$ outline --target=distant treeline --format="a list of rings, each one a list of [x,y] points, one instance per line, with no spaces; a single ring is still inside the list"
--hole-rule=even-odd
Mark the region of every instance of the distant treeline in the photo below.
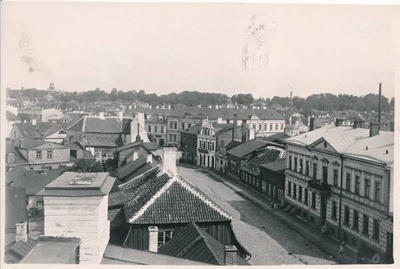
[[[160,104],[170,104],[174,106],[179,104],[187,106],[193,106],[200,105],[204,106],[213,105],[223,105],[230,102],[235,104],[271,107],[275,105],[279,105],[283,108],[291,106],[291,102],[289,97],[279,97],[254,99],[251,94],[239,94],[229,97],[225,94],[217,93],[204,93],[196,91],[184,91],[180,93],[172,93],[165,95],[158,95],[154,93],[146,94],[144,90],[136,91],[123,91],[114,89],[109,93],[98,88],[97,89],[83,92],[65,92],[55,91],[50,94],[54,97],[53,102],[61,104],[64,108],[67,104],[76,103],[81,104],[105,101],[128,103],[132,103],[138,101],[145,102],[153,105]],[[378,110],[378,94],[368,94],[364,96],[356,96],[344,94],[336,95],[327,93],[325,94],[314,94],[305,98],[297,97],[293,97],[293,110],[301,112],[305,114],[310,114],[312,110],[327,111],[341,111],[346,110],[365,111],[369,112]],[[48,90],[26,89],[16,90],[8,89],[7,91],[9,98],[27,97],[32,100],[39,102],[48,94]],[[387,112],[394,111],[394,97],[390,101],[385,96],[381,96],[381,110]]]

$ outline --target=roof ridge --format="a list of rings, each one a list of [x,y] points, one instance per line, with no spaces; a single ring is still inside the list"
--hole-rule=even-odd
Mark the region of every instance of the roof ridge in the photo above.
[[[147,201],[144,206],[143,206],[127,221],[130,223],[132,223],[137,219],[142,216],[149,207],[166,191],[173,183],[177,181],[177,179],[174,175],[173,177],[170,177],[170,178],[163,187],[156,192],[156,194],[151,197],[150,200]]]
[[[86,124],[86,120],[88,116],[84,116],[83,119],[83,123],[81,132],[84,133],[85,131]]]
[[[199,192],[194,189],[194,188],[184,181],[184,180],[181,176],[177,175],[176,180],[179,184],[190,192],[194,195],[200,199],[207,205],[219,213],[223,216],[229,219],[233,220],[233,216],[232,216],[217,205],[210,199],[209,199],[203,195]]]

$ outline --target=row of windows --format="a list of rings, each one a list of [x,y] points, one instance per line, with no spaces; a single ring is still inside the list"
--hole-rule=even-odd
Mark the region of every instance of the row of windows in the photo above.
[[[375,181],[374,195],[372,197],[371,184],[371,180],[370,176],[364,176],[364,190],[361,194],[361,173],[355,173],[354,182],[354,191],[352,191],[352,172],[348,170],[346,174],[345,186],[342,188],[348,191],[367,198],[369,199],[373,199],[379,202],[382,202],[382,190],[381,177],[375,175],[376,180]],[[305,161],[305,167],[303,158],[298,158],[297,156],[293,156],[289,155],[288,169],[292,170],[299,173],[304,174],[313,178],[317,179],[318,168],[316,159],[312,159],[312,164],[311,165],[312,169],[310,172],[310,161],[308,160]],[[332,183],[334,187],[339,187],[339,168],[336,162],[333,166],[333,179]],[[324,161],[321,161],[322,165],[322,181],[328,184],[328,163]]]
[[[159,132],[158,131],[158,127],[159,126],[155,125],[154,126],[148,125],[148,132],[149,132],[151,133],[153,129],[154,134],[155,133]],[[164,133],[164,126],[160,126],[160,133]]]
[[[177,142],[177,135],[175,134],[169,134],[169,141],[172,142]]]
[[[214,141],[200,140],[199,143],[199,148],[202,149],[213,151],[215,150],[215,143]]]
[[[367,236],[369,235],[369,233],[370,217],[365,214],[362,214],[363,219],[362,222],[362,228],[361,233]],[[372,223],[373,228],[371,238],[377,241],[379,240],[379,224],[380,226],[379,220],[373,218]],[[359,232],[359,224],[360,214],[357,210],[353,210],[353,214],[352,229],[358,232]],[[348,227],[350,227],[350,209],[347,205],[344,208],[344,219],[343,224]],[[332,203],[332,211],[331,218],[335,220],[337,219],[337,204],[334,200]]]
[[[252,124],[252,129],[262,131],[262,130],[267,131],[268,131],[268,124]],[[274,126],[271,122],[269,125],[269,131],[273,131],[274,130],[273,127]],[[275,131],[278,131],[279,129],[279,124],[277,123],[275,123]],[[284,125],[282,122],[280,125],[280,130],[282,130],[284,129]]]
[[[295,183],[288,181],[288,190],[287,195],[305,204],[306,205],[308,205],[308,200],[309,190],[300,186],[297,186]],[[311,206],[314,210],[316,207],[316,194],[315,192],[311,192],[312,197],[311,202]],[[304,200],[303,197],[303,188],[304,190]]]
[[[181,129],[184,130],[188,129],[192,127],[192,123],[188,123],[182,122],[181,125]],[[169,122],[169,128],[172,129],[177,130],[178,128],[178,122]]]
[[[36,159],[42,159],[43,156],[42,151],[43,150],[36,150]],[[53,157],[53,151],[51,150],[47,150],[47,159],[52,159]]]

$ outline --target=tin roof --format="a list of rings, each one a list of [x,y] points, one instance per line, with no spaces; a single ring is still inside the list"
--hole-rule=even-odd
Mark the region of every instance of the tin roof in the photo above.
[[[92,196],[102,196],[107,195],[110,191],[113,185],[115,178],[109,176],[107,172],[91,173],[66,172],[46,186],[46,187],[36,195],[47,196],[65,196],[69,197]]]

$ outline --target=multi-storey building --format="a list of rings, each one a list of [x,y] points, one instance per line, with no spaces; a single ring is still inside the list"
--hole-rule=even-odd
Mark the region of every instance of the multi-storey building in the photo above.
[[[197,124],[186,130],[181,133],[181,139],[182,161],[188,163],[195,165],[197,165],[197,154],[198,136],[202,127],[201,124]]]
[[[287,145],[285,195],[286,201],[297,210],[299,214],[310,222],[321,227],[322,233],[328,233],[346,242],[348,246],[358,249],[361,255],[370,259],[374,262],[391,261],[393,256],[393,175],[394,153],[394,133],[379,131],[379,124],[370,123],[370,129],[358,128],[360,125],[356,122],[354,127],[344,127],[338,122],[336,127],[325,127],[286,140]]]
[[[159,115],[151,115],[153,116],[147,118],[145,121],[145,127],[147,131],[149,138],[150,141],[156,143],[161,147],[165,146],[166,145],[167,137],[167,120],[165,116]]]

